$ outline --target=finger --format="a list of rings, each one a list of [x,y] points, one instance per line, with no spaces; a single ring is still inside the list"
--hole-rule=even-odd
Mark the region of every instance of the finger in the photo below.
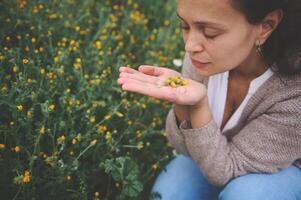
[[[135,74],[133,73],[140,73],[138,71],[129,67],[122,66],[119,68],[119,72],[123,72]]]
[[[138,71],[139,71],[146,74],[154,76],[159,76],[163,74],[163,72],[162,68],[158,67],[151,66],[147,65],[141,65],[140,67],[139,65]]]
[[[164,100],[167,100],[171,102],[175,102],[177,96],[174,90],[173,90],[168,87],[159,87],[156,85],[140,81],[132,79],[125,78],[121,78],[118,80],[122,85],[122,89],[128,91],[137,93],[145,95]]]
[[[160,82],[160,79],[156,77],[144,74],[139,72],[140,73],[133,73],[135,74],[127,73],[121,72],[123,73],[120,73],[119,77],[122,78],[129,78],[137,80],[146,82],[150,83],[157,84]]]

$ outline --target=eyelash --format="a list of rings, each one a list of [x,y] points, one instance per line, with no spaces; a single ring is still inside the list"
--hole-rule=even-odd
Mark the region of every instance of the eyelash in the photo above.
[[[181,24],[180,23],[180,27],[181,29],[187,31],[185,30],[189,30],[189,27]],[[204,34],[205,37],[209,39],[213,39],[217,37],[218,35],[211,36]]]

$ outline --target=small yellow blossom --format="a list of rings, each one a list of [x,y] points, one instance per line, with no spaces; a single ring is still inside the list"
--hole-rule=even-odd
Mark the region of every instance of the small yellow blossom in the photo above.
[[[116,112],[116,115],[121,118],[122,116],[123,118],[124,114],[120,112]]]
[[[90,118],[90,122],[93,123],[95,123],[96,119],[95,116],[91,116]]]
[[[153,164],[152,167],[155,171],[158,167],[158,165],[157,164]]]
[[[101,49],[102,47],[102,45],[101,40],[100,42],[99,40],[95,42],[95,46],[97,49]]]
[[[18,72],[18,67],[17,66],[13,66],[12,70],[14,73]]]
[[[103,134],[106,130],[107,132],[107,127],[103,125],[100,125],[96,126],[96,127],[99,133]]]
[[[45,126],[42,126],[39,131],[39,133],[43,135],[44,133],[45,135]]]
[[[72,178],[69,174],[66,178],[69,182]]]
[[[73,138],[71,143],[74,145],[77,143],[77,139]]]
[[[54,57],[54,63],[58,63],[59,61],[59,57],[55,56],[57,57]]]
[[[108,131],[105,136],[106,141],[107,140],[110,140],[111,139],[111,135],[109,131]]]
[[[97,142],[97,139],[95,139],[91,141],[90,144],[90,145],[94,146]]]
[[[30,182],[31,179],[30,172],[26,170],[24,172],[23,179],[23,183],[25,183],[25,184]]]
[[[23,60],[22,58],[22,63],[26,65],[27,64],[29,63],[29,60],[25,58]]]
[[[25,108],[21,105],[17,105],[19,106],[16,106],[19,111],[23,111],[24,109]]]
[[[104,118],[104,120],[108,120],[112,118],[112,114],[111,113],[107,114]]]
[[[76,26],[75,28],[75,32],[76,30],[77,32],[81,30],[80,26]]]
[[[14,151],[17,153],[19,153],[21,150],[20,146],[16,146],[13,148],[13,152]]]
[[[0,149],[4,149],[5,148],[5,144],[0,144]]]
[[[95,197],[99,197],[100,195],[100,193],[98,192],[96,192],[94,193]]]
[[[56,105],[52,104],[48,106],[49,111],[54,111],[55,107],[55,106]]]
[[[36,38],[34,36],[32,39],[31,37],[31,42],[34,43],[36,43]]]
[[[142,132],[139,130],[136,131],[136,136],[137,138],[141,138],[142,136]]]
[[[139,150],[143,149],[144,147],[144,143],[142,142],[140,142],[137,147]]]
[[[57,139],[58,144],[59,143],[63,143],[65,140],[66,139],[64,135],[62,135],[58,138]]]
[[[45,75],[45,71],[46,72],[44,68],[42,68],[41,70],[40,68],[40,73],[41,75]]]

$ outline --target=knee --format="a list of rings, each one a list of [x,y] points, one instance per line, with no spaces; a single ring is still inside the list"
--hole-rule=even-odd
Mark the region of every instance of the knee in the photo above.
[[[205,180],[201,173],[201,172],[196,164],[191,158],[185,156],[179,155],[167,165],[166,170],[163,170],[157,178],[151,191],[153,194],[158,193],[162,199],[166,200],[173,199],[184,199],[182,200],[191,199],[199,199],[200,191],[206,185]]]
[[[230,181],[220,193],[219,196],[219,200],[255,200],[266,199],[268,195],[265,189],[264,185],[260,184],[260,182],[257,178],[255,174],[250,174],[248,175],[242,176]]]

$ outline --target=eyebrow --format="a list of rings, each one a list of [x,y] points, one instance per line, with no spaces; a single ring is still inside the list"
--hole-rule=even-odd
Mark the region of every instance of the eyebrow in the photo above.
[[[192,23],[196,25],[200,25],[202,26],[206,25],[219,28],[224,29],[225,29],[227,28],[223,25],[217,23],[206,21],[197,21]],[[177,12],[177,15],[182,21],[187,22],[180,16]]]

